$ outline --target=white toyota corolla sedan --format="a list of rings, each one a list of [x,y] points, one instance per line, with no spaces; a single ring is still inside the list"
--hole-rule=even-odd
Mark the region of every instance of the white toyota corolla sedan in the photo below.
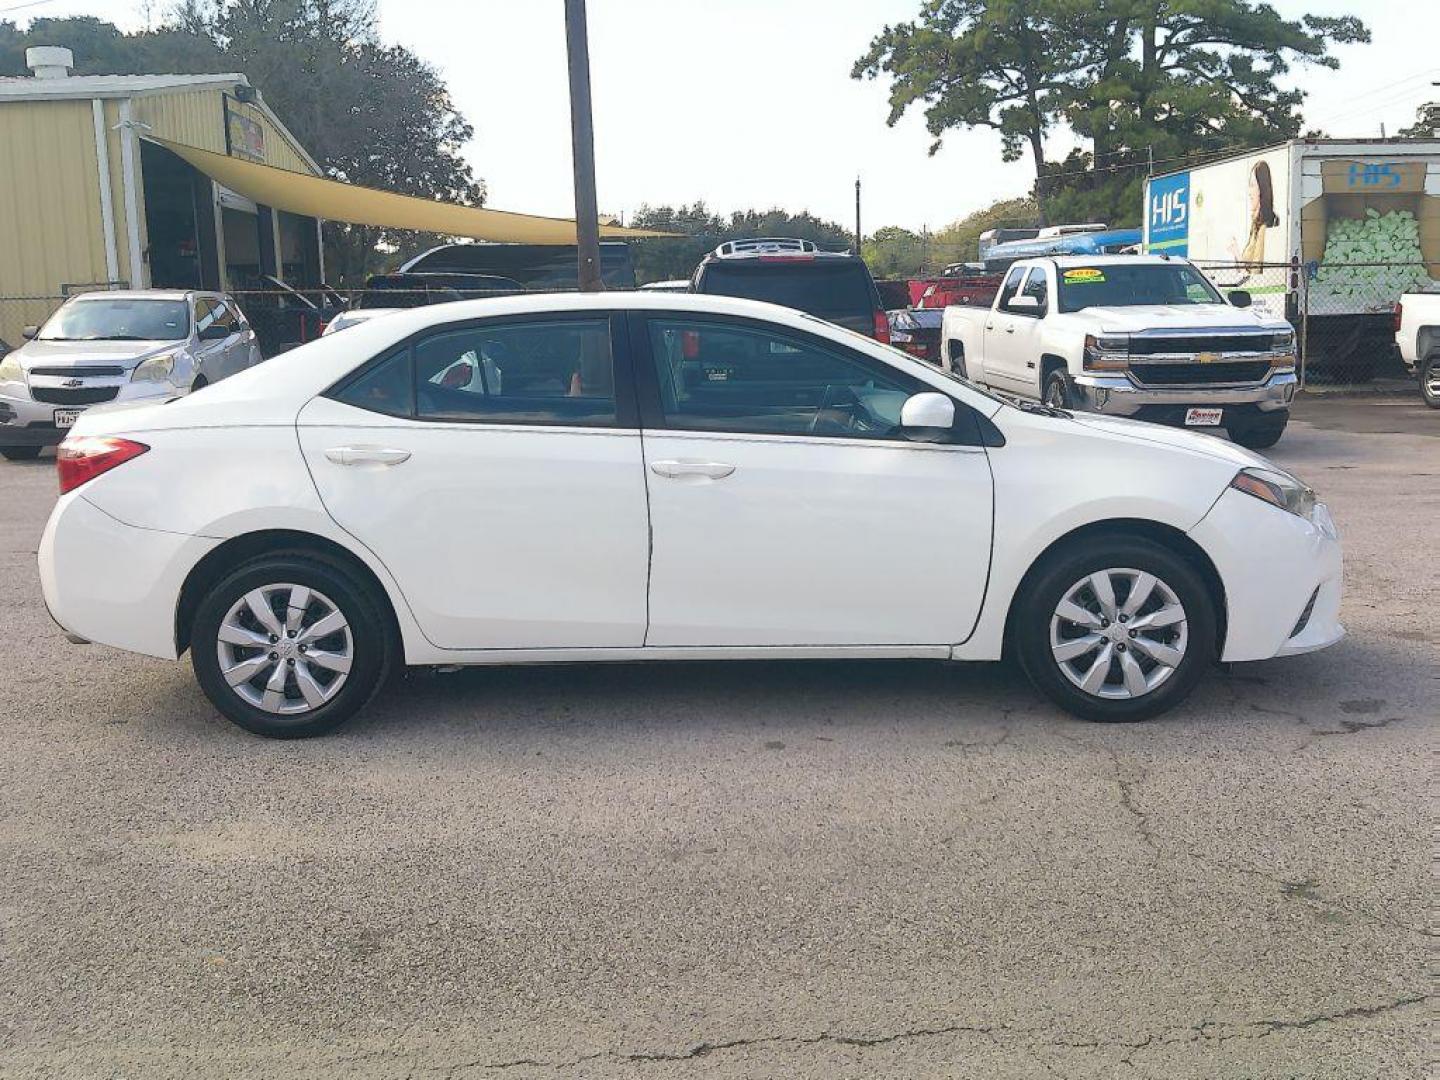
[[[219,711],[250,731],[284,738],[325,733],[356,713],[397,666],[622,660],[877,657],[997,660],[1009,646],[1038,687],[1064,709],[1093,720],[1140,720],[1178,703],[1216,660],[1251,661],[1320,649],[1340,640],[1341,551],[1329,514],[1304,484],[1264,459],[1212,437],[1106,417],[1013,406],[874,341],[786,308],[720,297],[637,293],[520,296],[403,310],[296,349],[187,399],[85,412],[58,454],[61,490],[38,554],[47,605],[71,637],[174,660],[189,651],[200,684]]]

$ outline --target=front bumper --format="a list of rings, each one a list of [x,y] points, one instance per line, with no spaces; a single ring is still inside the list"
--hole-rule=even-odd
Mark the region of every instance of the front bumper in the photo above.
[[[1108,415],[1139,416],[1143,410],[1156,411],[1153,407],[1209,407],[1247,406],[1246,412],[1267,412],[1288,409],[1298,389],[1298,379],[1292,371],[1273,372],[1262,384],[1243,386],[1172,386],[1156,387],[1139,384],[1124,374],[1085,373],[1070,378],[1071,400],[1076,408]]]
[[[79,404],[74,405],[38,402],[28,395],[11,392],[0,393],[0,446],[10,447],[39,446],[44,447],[57,445],[67,436],[68,429],[55,426],[56,410],[84,409],[118,403],[165,400],[181,392],[170,383],[130,383],[124,379],[87,379],[85,389],[116,387],[116,396],[108,401],[91,405]],[[13,383],[6,386],[17,387],[21,384]]]
[[[1190,534],[1212,559],[1224,587],[1227,630],[1220,658],[1225,661],[1251,661],[1318,650],[1337,643],[1346,633],[1339,619],[1343,589],[1341,544],[1327,509],[1320,503],[1309,520],[1279,509],[1230,487]]]

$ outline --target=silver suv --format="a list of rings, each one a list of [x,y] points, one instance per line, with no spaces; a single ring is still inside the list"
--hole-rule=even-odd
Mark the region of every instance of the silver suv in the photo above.
[[[262,358],[252,330],[232,298],[222,293],[174,290],[89,292],[69,299],[43,325],[24,328],[25,344],[0,358],[0,456],[10,460],[34,459],[43,447],[59,443],[82,411],[95,404],[171,397],[193,391],[260,362]]]

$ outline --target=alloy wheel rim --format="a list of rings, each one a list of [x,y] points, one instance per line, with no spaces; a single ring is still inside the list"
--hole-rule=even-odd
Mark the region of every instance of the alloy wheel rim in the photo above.
[[[1050,645],[1055,662],[1067,680],[1087,695],[1108,700],[1131,700],[1151,694],[1171,677],[1184,659],[1188,642],[1188,616],[1174,589],[1153,574],[1132,568],[1110,568],[1091,573],[1072,584],[1063,594],[1050,619]]]
[[[353,662],[353,636],[346,617],[329,597],[306,586],[279,582],[248,591],[234,603],[220,623],[216,646],[221,675],[234,693],[251,706],[273,714],[292,715],[311,712],[331,701],[345,684]]]

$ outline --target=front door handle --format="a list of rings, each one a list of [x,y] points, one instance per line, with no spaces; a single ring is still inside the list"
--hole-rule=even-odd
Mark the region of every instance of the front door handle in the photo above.
[[[688,476],[696,476],[717,479],[728,477],[736,471],[736,465],[727,463],[668,460],[651,462],[651,470],[658,475],[669,478],[676,478]]]
[[[1013,334],[1015,332],[1015,328],[1012,326],[1005,327],[1005,332],[1009,334]]]
[[[326,458],[332,462],[341,465],[357,465],[372,464],[390,466],[402,463],[411,457],[411,451],[402,449],[362,445],[334,447],[324,451]]]

